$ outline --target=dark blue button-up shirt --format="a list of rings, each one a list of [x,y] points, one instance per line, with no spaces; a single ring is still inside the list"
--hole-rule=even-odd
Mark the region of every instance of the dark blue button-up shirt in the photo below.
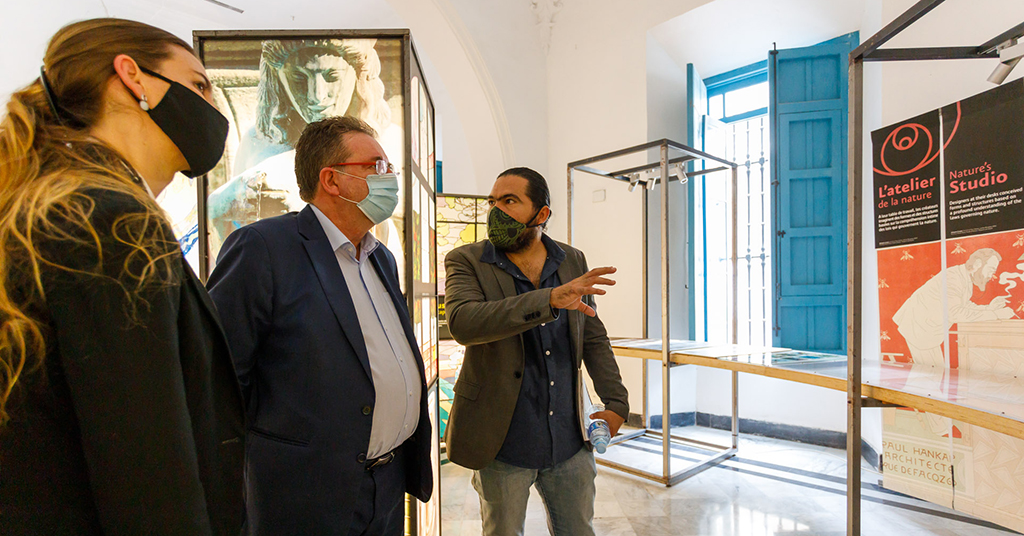
[[[522,468],[538,469],[549,468],[568,459],[578,452],[584,445],[577,415],[575,397],[575,365],[567,314],[559,314],[556,319],[522,333],[524,348],[524,366],[521,389],[506,438],[496,458],[502,462]],[[480,261],[495,264],[513,277],[518,295],[538,289],[506,255],[488,244]],[[554,288],[561,284],[557,271],[567,254],[551,239],[542,234],[542,240],[548,253],[540,279],[540,288]]]

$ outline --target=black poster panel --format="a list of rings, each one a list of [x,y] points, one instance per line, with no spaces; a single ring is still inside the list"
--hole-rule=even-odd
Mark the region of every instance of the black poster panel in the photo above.
[[[875,246],[879,248],[939,240],[941,235],[940,222],[939,158],[941,141],[939,131],[939,114],[936,110],[872,132],[875,217]]]
[[[1024,82],[1018,80],[942,108],[943,129],[949,139],[944,155],[945,165],[946,225],[947,239],[1018,229],[1020,225],[1024,186]]]

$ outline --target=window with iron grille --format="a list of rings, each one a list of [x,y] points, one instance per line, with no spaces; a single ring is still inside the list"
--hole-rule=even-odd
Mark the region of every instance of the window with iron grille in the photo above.
[[[707,114],[703,117],[704,149],[739,164],[738,185],[738,238],[739,324],[738,343],[771,346],[772,336],[771,183],[769,159],[770,151],[770,131],[768,111],[769,92],[766,61],[703,80],[707,88]],[[702,281],[697,281],[697,292],[703,291],[703,315],[698,313],[706,340],[726,342],[731,339],[729,331],[730,303],[727,291],[730,287],[731,268],[729,194],[725,177],[709,177],[697,185],[696,208],[704,214],[703,222],[698,220],[698,257],[703,259]]]

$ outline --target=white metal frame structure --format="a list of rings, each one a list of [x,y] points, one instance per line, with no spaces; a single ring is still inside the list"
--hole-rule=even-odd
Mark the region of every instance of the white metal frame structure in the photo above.
[[[573,220],[574,172],[578,171],[628,184],[633,188],[643,185],[643,331],[646,339],[648,328],[647,308],[648,296],[648,193],[658,183],[663,184],[660,192],[661,216],[661,316],[662,338],[661,358],[662,378],[662,430],[648,428],[647,380],[647,360],[643,360],[643,426],[641,430],[614,438],[613,444],[647,435],[660,437],[662,444],[662,470],[660,475],[608,460],[599,459],[598,463],[671,486],[735,455],[738,441],[738,372],[732,372],[732,437],[730,446],[714,445],[671,434],[670,370],[673,365],[670,360],[671,345],[669,295],[670,268],[669,251],[669,186],[673,181],[683,185],[689,178],[724,171],[731,171],[729,185],[731,204],[732,309],[731,330],[732,341],[736,344],[738,334],[737,315],[738,285],[737,194],[738,164],[667,139],[662,139],[569,163],[567,172],[568,242],[573,245]],[[674,442],[694,445],[699,448],[718,452],[672,474],[670,445]],[[606,173],[594,165],[634,154],[646,154],[655,148],[661,152],[657,162]],[[683,167],[685,163],[698,161],[719,165],[715,168],[686,172]],[[670,172],[670,165],[674,168],[675,177]],[[678,155],[670,158],[670,151]]]

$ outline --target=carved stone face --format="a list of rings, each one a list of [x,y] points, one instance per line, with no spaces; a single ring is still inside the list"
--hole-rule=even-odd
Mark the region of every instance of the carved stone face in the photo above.
[[[296,52],[288,59],[279,71],[282,85],[284,86],[295,109],[308,124],[328,117],[345,115],[352,101],[357,75],[355,70],[343,57],[321,49],[307,49]]]

